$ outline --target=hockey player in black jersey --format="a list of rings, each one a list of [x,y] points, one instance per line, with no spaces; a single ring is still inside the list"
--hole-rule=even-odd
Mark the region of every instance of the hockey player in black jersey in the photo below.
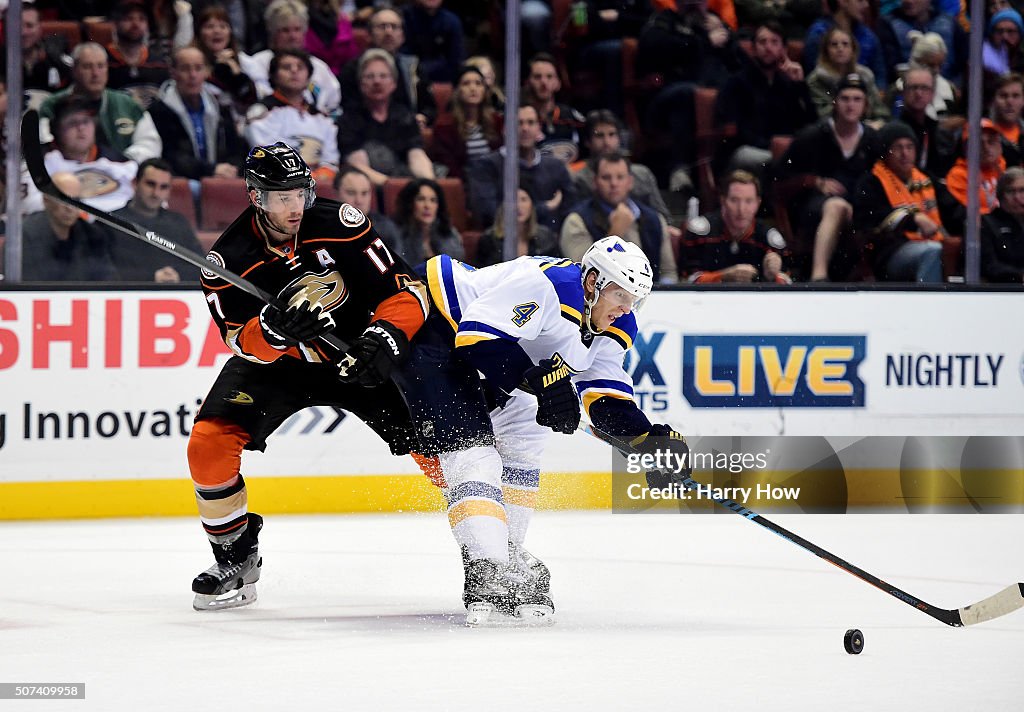
[[[394,455],[413,451],[416,437],[403,399],[389,378],[392,369],[404,359],[411,338],[422,325],[429,309],[425,289],[402,259],[390,252],[361,211],[350,205],[317,198],[311,171],[298,153],[282,142],[254,148],[247,157],[244,175],[251,204],[220,237],[207,257],[269,292],[278,294],[283,309],[268,305],[207,271],[201,281],[213,317],[233,355],[226,363],[200,409],[188,445],[188,459],[202,524],[212,545],[216,563],[193,580],[194,608],[207,611],[252,603],[262,561],[256,544],[263,518],[248,511],[246,488],[240,469],[242,450],[265,450],[267,437],[292,414],[311,405],[337,405],[361,418],[388,443]],[[319,339],[329,332],[349,345],[342,354]]]

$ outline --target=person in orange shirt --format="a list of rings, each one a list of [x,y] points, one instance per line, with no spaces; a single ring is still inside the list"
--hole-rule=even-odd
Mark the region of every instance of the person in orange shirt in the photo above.
[[[996,195],[996,185],[999,178],[1006,170],[1006,162],[1002,155],[1002,135],[993,121],[987,118],[981,118],[981,145],[979,199],[979,210],[982,215],[987,215],[999,204]],[[946,184],[949,191],[957,201],[966,206],[968,197],[968,169],[965,156],[960,156],[946,177]],[[969,129],[965,127],[963,135],[965,148]]]
[[[989,112],[990,117],[1003,139],[1003,157],[1006,161],[1007,166],[1018,166],[1024,164],[1024,137],[1022,115],[1024,111],[1024,76],[1016,73],[1011,73],[1001,77],[996,84]]]

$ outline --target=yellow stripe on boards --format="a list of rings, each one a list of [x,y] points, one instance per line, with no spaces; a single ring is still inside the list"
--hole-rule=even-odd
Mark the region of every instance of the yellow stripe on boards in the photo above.
[[[0,482],[0,520],[99,518],[154,516],[198,516],[194,486],[189,478],[174,479],[12,482]],[[397,475],[246,477],[249,509],[263,514],[374,513],[444,511],[445,505],[441,492],[421,474]],[[611,475],[605,473],[542,473],[538,507],[542,509],[608,509],[611,505]]]

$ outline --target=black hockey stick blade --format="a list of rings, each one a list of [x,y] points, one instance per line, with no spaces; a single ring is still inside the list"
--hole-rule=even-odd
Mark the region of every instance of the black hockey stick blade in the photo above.
[[[21,140],[23,156],[29,173],[37,188],[44,194],[79,209],[119,232],[152,245],[200,269],[213,274],[264,302],[282,309],[287,308],[277,298],[246,279],[165,237],[64,194],[53,182],[46,168],[42,148],[39,139],[39,116],[37,110],[27,110],[23,116],[21,126]],[[341,351],[347,351],[347,345],[331,333],[320,337],[324,342]]]
[[[977,624],[1003,616],[1024,607],[1024,583],[1014,583],[997,593],[973,604],[957,609],[943,609],[927,603],[852,564],[730,499],[711,496],[715,502],[774,533],[905,603],[952,627],[959,627]],[[581,427],[584,431],[609,444],[624,455],[635,453],[635,449],[620,439],[589,424]],[[699,485],[691,476],[673,473],[673,477],[679,477],[684,488],[691,490]]]

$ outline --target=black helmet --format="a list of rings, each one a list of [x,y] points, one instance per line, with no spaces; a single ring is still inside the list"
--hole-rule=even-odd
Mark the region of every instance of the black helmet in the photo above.
[[[275,191],[299,189],[309,189],[309,199],[315,198],[315,181],[307,164],[298,152],[283,142],[278,142],[270,145],[254,147],[249,153],[245,161],[244,176],[247,188],[262,191]]]

